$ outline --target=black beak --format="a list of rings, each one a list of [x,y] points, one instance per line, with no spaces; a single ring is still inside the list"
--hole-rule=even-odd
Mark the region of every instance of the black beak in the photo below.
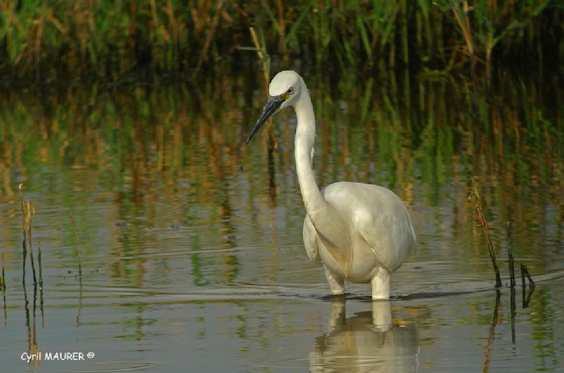
[[[262,126],[273,113],[275,113],[284,101],[284,99],[280,96],[271,96],[264,107],[262,112],[254,127],[246,140],[246,145],[251,141]]]

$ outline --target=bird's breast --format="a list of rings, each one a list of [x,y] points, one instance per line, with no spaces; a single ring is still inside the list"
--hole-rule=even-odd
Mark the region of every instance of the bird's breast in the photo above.
[[[352,238],[351,244],[346,247],[340,248],[334,246],[327,242],[320,239],[319,246],[319,255],[323,264],[333,272],[352,282],[362,283],[369,282],[382,265],[368,246],[359,239]]]

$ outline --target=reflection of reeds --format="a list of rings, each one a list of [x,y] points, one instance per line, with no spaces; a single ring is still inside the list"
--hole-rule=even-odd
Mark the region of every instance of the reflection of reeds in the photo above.
[[[482,368],[482,373],[488,373],[491,363],[491,353],[495,337],[495,332],[496,326],[499,322],[499,311],[500,307],[501,293],[499,289],[496,289],[496,298],[492,318],[489,329],[488,338],[484,350],[484,356]]]
[[[39,350],[37,339],[36,315],[37,303],[37,287],[34,282],[33,292],[32,311],[30,316],[28,293],[27,295],[27,288],[24,283],[23,291],[24,297],[24,306],[26,322],[27,342],[28,343],[27,352],[30,354],[36,354]],[[30,364],[36,369],[40,364],[40,360],[35,358]],[[43,294],[41,289],[40,291],[40,303],[41,313],[43,316]]]
[[[267,146],[240,151],[240,142],[264,101],[254,70],[251,76],[227,74],[218,80],[210,79],[197,88],[198,95],[184,85],[124,87],[109,91],[101,85],[56,91],[49,95],[32,95],[3,91],[0,95],[0,161],[9,175],[16,169],[24,175],[32,175],[40,164],[61,168],[58,178],[64,181],[57,191],[57,204],[74,214],[64,244],[70,247],[80,246],[80,260],[92,249],[82,235],[88,223],[84,195],[95,195],[100,184],[110,189],[120,216],[144,215],[139,226],[164,224],[170,216],[163,216],[154,205],[175,205],[189,197],[187,204],[210,211],[206,222],[222,223],[222,202],[239,192],[239,181],[248,189],[243,207],[231,200],[235,220],[250,209],[267,211],[290,222],[303,211],[288,204],[295,190],[291,146],[294,126],[282,116],[272,130],[281,148],[270,153]],[[470,246],[478,251],[483,241],[477,242],[471,232],[473,213],[465,197],[471,190],[470,179],[475,175],[480,178],[482,199],[488,206],[488,217],[493,241],[511,214],[513,223],[513,253],[517,259],[523,255],[540,259],[546,236],[531,227],[546,223],[546,205],[558,207],[561,192],[562,122],[553,106],[561,95],[561,88],[553,81],[535,81],[504,79],[484,90],[477,82],[442,78],[412,81],[408,90],[403,74],[375,77],[372,81],[353,73],[335,81],[315,72],[305,72],[319,124],[316,159],[320,185],[324,186],[336,180],[352,180],[386,185],[417,206],[438,206],[452,218],[452,247]],[[277,197],[274,204],[268,196],[271,175],[275,175]],[[127,276],[126,263],[115,260],[115,276]],[[256,221],[257,235],[264,217],[254,212],[248,216]],[[531,260],[531,271],[542,272],[542,260]],[[488,271],[491,264],[473,261],[480,271]],[[468,260],[476,255],[473,250],[460,250]],[[73,267],[78,268],[78,253],[72,253]],[[174,218],[183,222],[191,213],[179,214]],[[189,180],[190,188],[182,187],[178,180]],[[403,98],[411,95],[411,105]],[[73,232],[80,233],[81,243]],[[0,198],[11,199],[4,193]]]
[[[77,225],[73,214],[71,214],[70,217],[72,230],[74,239],[75,255],[75,256],[77,260],[77,270],[79,282],[79,286],[82,287],[82,263],[80,246],[80,242],[77,231],[78,227]]]
[[[6,295],[6,286],[5,277],[3,280],[2,296],[3,300],[3,308],[4,324],[6,327],[8,316],[7,310]],[[4,270],[2,276],[4,277]]]

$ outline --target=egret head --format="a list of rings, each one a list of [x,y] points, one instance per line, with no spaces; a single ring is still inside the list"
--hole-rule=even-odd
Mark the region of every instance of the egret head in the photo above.
[[[269,86],[269,98],[260,116],[247,139],[246,143],[249,143],[269,117],[281,110],[287,107],[295,105],[301,93],[304,86],[302,78],[294,71],[287,70],[279,72],[272,80]]]

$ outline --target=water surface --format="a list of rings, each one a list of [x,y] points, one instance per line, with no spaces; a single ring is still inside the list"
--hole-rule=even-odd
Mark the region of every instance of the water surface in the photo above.
[[[414,79],[360,80],[350,77],[329,83],[313,76],[308,80],[319,122],[315,165],[320,185],[342,180],[376,183],[394,190],[408,205],[414,219],[419,242],[417,250],[393,277],[392,302],[371,303],[367,285],[349,285],[346,302],[331,298],[320,268],[306,259],[301,236],[304,213],[293,162],[294,117],[289,113],[279,115],[250,147],[241,144],[265,100],[262,86],[249,77],[213,79],[197,86],[132,85],[2,93],[0,108],[0,260],[5,270],[7,287],[2,297],[0,357],[6,371],[49,372],[181,371],[200,372],[369,372],[562,371],[564,367],[564,301],[561,294],[564,281],[563,125],[558,105],[562,97],[557,82],[534,83],[519,77],[504,78],[492,87],[466,81]],[[44,288],[34,288],[29,264],[22,284],[22,199],[31,201],[35,209],[32,226],[34,256],[41,248]],[[474,203],[467,197],[474,186],[479,190],[504,279],[504,288],[496,294],[485,236],[476,221]],[[507,285],[507,252],[510,247],[518,264],[525,264],[538,284],[528,300],[519,283],[513,299]],[[94,358],[83,361],[21,361],[22,352],[94,352]]]

